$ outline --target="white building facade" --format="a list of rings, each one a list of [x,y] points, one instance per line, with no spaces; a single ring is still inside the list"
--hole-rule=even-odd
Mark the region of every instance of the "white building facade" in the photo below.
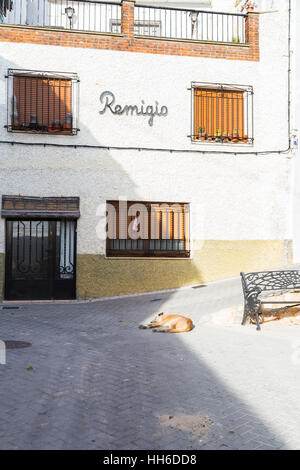
[[[289,96],[291,85],[289,66],[291,45],[289,40],[290,2],[286,0],[277,5],[271,2],[237,16],[233,0],[180,4],[174,1],[154,4],[156,10],[128,1],[118,4],[91,2],[72,2],[73,11],[65,11],[68,5],[49,0],[37,11],[35,1],[15,1],[10,9],[10,2],[1,1],[0,50],[1,79],[0,84],[1,119],[0,130],[2,217],[0,223],[0,277],[4,299],[92,298],[180,287],[238,275],[240,271],[255,271],[291,265],[293,254],[291,220],[293,151],[289,148],[293,126]],[[106,239],[107,210],[111,212],[110,240]]]

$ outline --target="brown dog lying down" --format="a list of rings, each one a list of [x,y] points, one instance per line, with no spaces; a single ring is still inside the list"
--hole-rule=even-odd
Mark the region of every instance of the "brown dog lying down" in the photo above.
[[[180,315],[165,314],[162,312],[157,315],[154,320],[147,325],[140,325],[139,328],[142,329],[147,329],[151,328],[153,332],[174,333],[181,333],[190,331],[193,327],[193,323],[192,320],[184,316]]]

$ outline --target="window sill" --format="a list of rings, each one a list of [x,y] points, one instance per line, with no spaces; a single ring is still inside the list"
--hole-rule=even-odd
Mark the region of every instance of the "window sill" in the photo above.
[[[247,142],[249,143],[244,142],[242,143],[224,142],[204,141],[191,139],[191,143],[194,144],[200,145],[224,147],[224,146],[229,147],[252,147],[254,146],[254,142]]]
[[[104,259],[109,260],[181,260],[185,261],[193,259],[192,258],[191,254],[189,257],[161,257],[155,256],[151,257],[133,256],[109,256],[105,255],[104,258]]]
[[[20,130],[12,129],[8,129],[6,130],[10,133],[19,134],[41,135],[54,136],[58,135],[71,136],[75,136],[79,130],[80,129],[74,129],[74,132],[64,131],[56,131],[50,132],[46,131],[30,130]]]

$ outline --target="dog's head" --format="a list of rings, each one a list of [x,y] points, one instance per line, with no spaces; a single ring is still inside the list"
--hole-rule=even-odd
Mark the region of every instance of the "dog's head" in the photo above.
[[[159,313],[151,323],[157,322],[161,320],[163,315],[165,314],[162,312],[160,313]]]

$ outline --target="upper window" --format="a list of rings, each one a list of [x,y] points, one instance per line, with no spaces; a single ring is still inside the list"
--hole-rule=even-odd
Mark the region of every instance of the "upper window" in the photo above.
[[[190,252],[189,237],[189,204],[177,203],[107,201],[107,256],[160,257],[189,257]]]
[[[252,87],[241,87],[226,85],[192,84],[193,102],[193,123],[192,140],[197,141],[220,143],[253,143],[252,103],[252,98],[253,94]]]
[[[73,135],[77,133],[78,97],[78,79],[76,75],[72,74],[62,74],[42,72],[35,72],[10,69],[8,73],[8,123],[7,127],[8,131],[17,131],[34,133],[65,134]]]

